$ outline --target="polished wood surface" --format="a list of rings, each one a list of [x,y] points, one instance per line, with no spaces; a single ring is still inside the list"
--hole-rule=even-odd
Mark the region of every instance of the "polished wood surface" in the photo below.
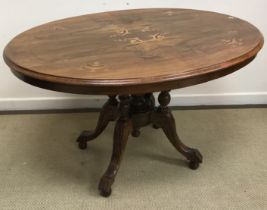
[[[263,37],[257,28],[247,22],[231,16],[212,12],[183,9],[139,9],[92,14],[55,21],[29,30],[15,37],[6,47],[4,53],[4,59],[16,76],[31,84],[44,88],[68,92],[90,94],[116,94],[153,92],[163,90],[179,88],[205,82],[228,74],[244,66],[254,58],[263,45]]]
[[[202,155],[198,150],[187,146],[178,137],[174,118],[168,106],[171,99],[169,92],[171,90],[204,82],[224,76],[241,68],[253,60],[263,45],[263,37],[257,28],[247,22],[231,16],[210,12],[180,9],[141,9],[137,10],[119,11],[87,15],[57,21],[34,28],[23,33],[14,38],[7,46],[4,51],[4,58],[14,74],[26,82],[44,88],[66,92],[89,94],[100,94],[109,95],[109,99],[103,107],[96,127],[93,132],[86,130],[78,137],[77,141],[80,149],[86,149],[87,143],[101,134],[110,121],[116,121],[113,139],[113,149],[110,162],[98,185],[101,195],[108,197],[112,191],[111,187],[117,175],[127,143],[129,134],[135,137],[139,137],[141,128],[150,124],[155,128],[161,128],[170,142],[187,160],[191,169],[197,169],[202,161]],[[158,97],[159,106],[155,106],[155,100],[153,94],[157,91],[161,91]]]

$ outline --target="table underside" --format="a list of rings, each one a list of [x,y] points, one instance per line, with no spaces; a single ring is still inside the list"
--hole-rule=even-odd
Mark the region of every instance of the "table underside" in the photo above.
[[[116,121],[113,139],[113,150],[110,162],[108,167],[100,181],[98,187],[102,196],[108,197],[111,193],[111,186],[113,183],[117,174],[127,142],[129,134],[137,138],[140,134],[140,128],[151,124],[156,129],[161,128],[173,146],[183,155],[184,155],[189,162],[189,167],[192,169],[197,169],[202,161],[202,156],[198,150],[189,147],[182,143],[177,134],[176,129],[175,120],[168,106],[171,99],[169,91],[163,91],[158,95],[159,107],[155,106],[155,99],[152,93],[137,95],[121,95],[117,97],[116,95],[111,95],[101,110],[97,125],[93,132],[87,131],[83,131],[77,140],[80,149],[86,149],[87,145],[87,142],[93,140],[102,133],[110,121]]]

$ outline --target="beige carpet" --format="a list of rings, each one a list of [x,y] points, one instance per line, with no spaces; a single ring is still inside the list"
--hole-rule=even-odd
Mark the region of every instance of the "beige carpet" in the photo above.
[[[194,171],[190,170],[185,163],[183,158],[170,144],[161,131],[147,127],[142,130],[141,137],[137,138],[130,137],[124,159],[113,188],[113,194],[108,198],[99,197],[97,187],[99,179],[106,168],[110,158],[114,123],[110,124],[108,128],[96,141],[90,142],[87,151],[78,150],[75,140],[81,130],[94,127],[98,113],[57,114],[5,115],[0,115],[0,210],[13,209],[110,209],[122,210],[139,209],[267,209],[267,109],[229,109],[227,110],[212,110],[174,111],[180,136],[186,144],[198,148],[204,156],[204,162],[198,170]]]

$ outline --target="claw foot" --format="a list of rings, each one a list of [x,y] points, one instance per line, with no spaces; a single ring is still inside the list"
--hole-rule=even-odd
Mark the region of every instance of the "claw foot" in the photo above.
[[[196,149],[192,149],[189,154],[188,158],[187,158],[189,161],[189,168],[193,170],[195,170],[200,166],[198,165],[203,162],[202,161],[203,158],[200,152]]]
[[[139,137],[140,135],[140,130],[138,129],[133,129],[132,133],[131,133],[133,137]]]
[[[151,126],[155,129],[159,129],[160,127],[158,125],[154,124]]]
[[[85,150],[87,147],[87,142],[82,140],[79,140],[78,142],[78,146],[81,150]]]
[[[100,189],[100,194],[105,197],[109,197],[110,196],[112,192],[111,185],[113,184],[114,180],[113,178],[108,178],[110,177],[103,176],[100,181],[98,187],[99,191]]]
[[[83,150],[87,148],[87,143],[89,135],[90,137],[90,132],[88,131],[83,131],[80,135],[77,140],[79,148]]]

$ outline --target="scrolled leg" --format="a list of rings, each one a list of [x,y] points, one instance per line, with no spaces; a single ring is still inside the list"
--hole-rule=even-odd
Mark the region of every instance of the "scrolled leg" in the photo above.
[[[77,140],[80,149],[86,149],[87,145],[87,142],[92,140],[99,136],[107,126],[110,121],[112,121],[116,120],[118,113],[118,101],[116,100],[116,96],[109,96],[109,98],[107,102],[104,105],[100,113],[96,128],[95,129],[93,132],[91,131],[86,130],[81,133]]]
[[[130,106],[129,101],[129,97],[127,96],[120,96],[120,116],[115,126],[113,142],[113,150],[109,166],[104,174],[101,179],[98,187],[102,196],[106,197],[110,196],[111,192],[112,192],[111,187],[114,181],[116,176],[119,169],[123,154],[127,143],[128,137],[132,128],[132,123],[130,118],[129,117],[129,108]]]
[[[161,92],[158,99],[160,104],[160,105],[157,110],[153,113],[151,118],[154,125],[162,129],[169,140],[174,147],[189,160],[189,167],[192,169],[196,169],[198,168],[200,163],[202,163],[202,156],[200,152],[197,149],[191,148],[182,143],[182,142],[177,134],[176,129],[175,121],[173,116],[171,112],[167,106],[169,104],[170,100],[170,96],[168,91],[164,91],[162,92]]]

